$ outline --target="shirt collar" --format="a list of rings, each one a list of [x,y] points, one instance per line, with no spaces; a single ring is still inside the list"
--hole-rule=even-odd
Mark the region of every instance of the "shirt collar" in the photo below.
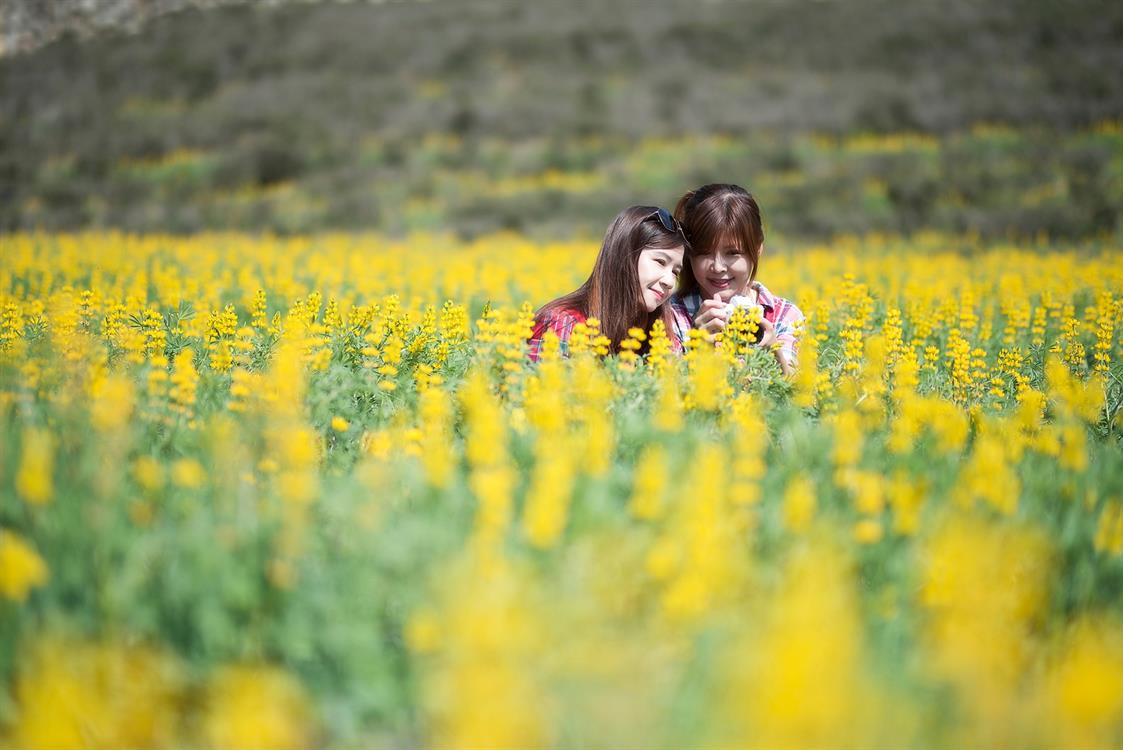
[[[770,310],[775,309],[776,305],[776,300],[773,294],[759,281],[754,281],[752,285],[757,290],[757,301],[761,306]]]

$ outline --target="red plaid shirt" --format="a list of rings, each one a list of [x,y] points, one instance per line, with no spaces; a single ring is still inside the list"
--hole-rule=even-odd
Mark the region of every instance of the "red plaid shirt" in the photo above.
[[[793,356],[797,353],[798,339],[805,316],[790,300],[773,295],[760,281],[754,281],[752,287],[756,290],[758,303],[763,307],[764,318],[773,324],[777,333],[776,348]],[[683,341],[693,324],[693,320],[701,306],[702,300],[700,293],[696,291],[681,297],[676,294],[669,302],[676,314],[676,326],[685,320],[684,326],[675,333]]]
[[[560,340],[562,356],[568,356],[568,342],[576,325],[587,321],[587,315],[574,308],[550,310],[544,317],[537,320],[528,343],[528,357],[533,362],[539,362],[542,345],[547,332],[552,331]],[[684,351],[683,338],[678,331],[690,329],[690,318],[682,319],[680,310],[670,307],[673,323],[667,334],[671,342],[672,351],[679,355]]]

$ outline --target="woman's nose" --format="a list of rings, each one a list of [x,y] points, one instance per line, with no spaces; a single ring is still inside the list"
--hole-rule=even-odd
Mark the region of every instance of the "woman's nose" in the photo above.
[[[713,262],[713,269],[716,271],[723,271],[726,269],[727,265],[726,259],[723,254],[719,253],[715,254]]]

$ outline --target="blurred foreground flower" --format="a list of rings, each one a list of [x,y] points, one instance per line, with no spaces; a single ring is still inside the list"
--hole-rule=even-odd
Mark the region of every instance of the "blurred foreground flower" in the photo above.
[[[0,529],[0,595],[12,600],[20,602],[25,601],[30,590],[45,583],[48,577],[48,570],[46,564],[34,549],[16,534]]]
[[[295,750],[312,746],[311,715],[306,698],[298,683],[279,669],[266,666],[238,666],[223,669],[216,675],[207,692],[206,713],[203,724],[206,745],[217,750],[251,747],[255,750]]]
[[[50,434],[46,430],[38,428],[26,428],[23,434],[21,459],[16,478],[16,486],[18,493],[30,504],[43,504],[49,501],[54,492],[53,473],[53,446]]]
[[[16,721],[9,737],[14,747],[29,750],[58,750],[62,748],[135,748],[176,746],[176,698],[180,685],[178,664],[164,654],[147,648],[92,644],[60,638],[48,638],[35,645],[21,665],[14,688],[18,709]]]

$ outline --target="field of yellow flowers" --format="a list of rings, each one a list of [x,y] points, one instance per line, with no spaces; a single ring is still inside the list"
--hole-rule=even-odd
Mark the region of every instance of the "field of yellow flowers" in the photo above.
[[[600,359],[595,328],[577,337],[572,358],[530,365],[523,354],[532,308],[576,286],[591,267],[596,241],[537,244],[513,234],[462,241],[448,237],[169,235],[86,234],[0,236],[0,747],[891,747],[1118,747],[1123,740],[1123,273],[1118,246],[1031,247],[944,236],[854,238],[767,254],[760,279],[808,313],[797,376],[784,380],[770,356],[731,339],[672,357],[663,331],[649,331],[651,354]]]

